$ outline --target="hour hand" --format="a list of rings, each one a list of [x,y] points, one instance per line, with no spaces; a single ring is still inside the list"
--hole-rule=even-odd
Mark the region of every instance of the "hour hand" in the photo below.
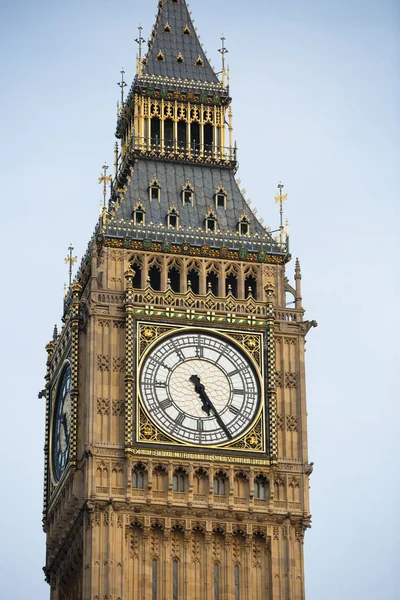
[[[195,390],[199,395],[202,401],[202,409],[209,417],[211,410],[211,404],[205,392],[205,388],[200,379],[198,375],[192,375],[189,380],[195,385]]]

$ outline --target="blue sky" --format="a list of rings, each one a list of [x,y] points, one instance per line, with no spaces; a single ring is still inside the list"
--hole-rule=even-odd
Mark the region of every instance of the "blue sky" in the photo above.
[[[308,333],[307,362],[310,461],[316,462],[311,484],[313,527],[306,537],[307,600],[394,600],[399,590],[399,485],[398,297],[400,146],[400,3],[389,0],[247,0],[192,0],[191,7],[201,38],[214,64],[219,64],[220,33],[225,33],[231,74],[235,132],[240,152],[240,179],[258,212],[274,229],[279,219],[273,199],[280,178],[289,196],[285,211],[290,223],[292,254],[300,258],[303,270],[303,296],[308,318],[319,321],[319,328]],[[49,598],[42,574],[45,538],[41,531],[42,453],[44,425],[44,402],[37,399],[45,371],[45,345],[61,315],[63,284],[68,278],[63,259],[72,240],[79,257],[84,252],[98,214],[101,190],[97,182],[105,158],[111,165],[119,75],[122,65],[129,83],[134,77],[137,25],[141,21],[146,38],[154,21],[157,0],[75,0],[65,3],[42,0],[2,0],[0,11],[0,74],[3,90],[0,99],[0,172],[3,186],[1,251],[2,261],[1,329],[2,417],[0,423],[2,490],[0,568],[2,596],[8,600]]]

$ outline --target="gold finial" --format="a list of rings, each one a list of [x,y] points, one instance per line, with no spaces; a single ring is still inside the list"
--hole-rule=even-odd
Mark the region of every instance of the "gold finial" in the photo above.
[[[69,253],[67,256],[64,260],[65,264],[69,264],[69,286],[71,286],[72,280],[72,268],[75,263],[76,263],[77,259],[77,256],[73,257],[72,254],[74,248],[71,243],[68,249]]]
[[[103,173],[99,178],[99,184],[103,184],[103,204],[101,207],[101,212],[100,210],[101,213],[106,206],[107,187],[107,184],[111,184],[112,180],[112,176],[107,176],[107,170],[109,168],[105,160],[103,167]]]
[[[283,236],[284,232],[283,219],[283,207],[284,203],[287,199],[288,195],[286,194],[282,195],[282,191],[284,187],[284,184],[280,181],[278,185],[279,192],[275,197],[275,202],[280,204],[280,243],[282,247],[283,245]]]

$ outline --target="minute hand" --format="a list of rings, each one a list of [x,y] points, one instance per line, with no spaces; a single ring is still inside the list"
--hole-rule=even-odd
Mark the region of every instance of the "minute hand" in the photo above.
[[[194,383],[196,391],[199,395],[203,402],[203,407],[208,413],[207,408],[213,412],[217,421],[217,422],[230,441],[233,437],[226,426],[212,402],[208,396],[205,390],[204,385],[201,384],[201,379],[196,375],[190,376],[190,382]]]

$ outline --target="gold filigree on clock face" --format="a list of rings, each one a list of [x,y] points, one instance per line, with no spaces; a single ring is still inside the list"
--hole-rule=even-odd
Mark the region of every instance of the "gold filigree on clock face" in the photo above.
[[[142,402],[149,415],[161,430],[182,442],[201,445],[218,445],[237,439],[250,427],[257,415],[260,404],[260,387],[258,377],[251,361],[241,349],[223,337],[202,331],[184,330],[165,338],[149,352],[143,361],[139,372],[140,392]]]

